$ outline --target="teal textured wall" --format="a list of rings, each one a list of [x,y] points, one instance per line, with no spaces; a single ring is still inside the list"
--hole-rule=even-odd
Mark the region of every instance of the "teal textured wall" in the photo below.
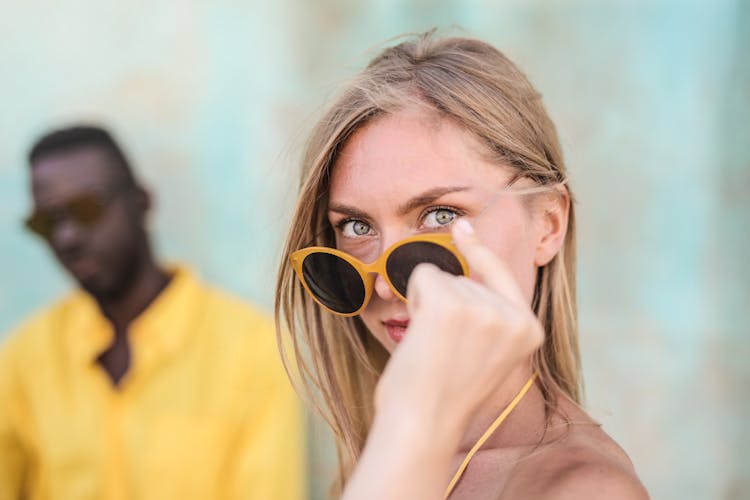
[[[750,302],[750,266],[746,266],[750,233],[750,4],[742,1],[585,1],[581,0],[451,1],[402,0],[349,2],[344,0],[296,1],[113,1],[91,0],[0,2],[0,330],[6,335],[22,318],[61,294],[71,285],[39,243],[21,230],[20,221],[29,206],[24,154],[36,134],[72,119],[99,120],[111,125],[129,150],[140,174],[156,192],[157,204],[151,225],[163,258],[191,262],[206,279],[269,307],[277,254],[296,188],[295,163],[305,132],[324,101],[390,37],[436,26],[490,40],[521,66],[543,94],[561,136],[578,199],[581,333],[589,410],[626,449],[655,499],[750,499],[750,342],[747,318]],[[320,496],[322,480],[314,481],[314,496]]]

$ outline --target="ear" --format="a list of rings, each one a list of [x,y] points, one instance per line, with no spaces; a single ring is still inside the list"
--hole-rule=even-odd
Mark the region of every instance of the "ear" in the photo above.
[[[535,255],[535,265],[541,267],[549,263],[559,251],[563,244],[567,232],[570,203],[570,197],[566,188],[562,187],[554,193],[544,197],[538,202],[539,230]]]
[[[152,206],[152,199],[150,193],[144,188],[140,186],[135,187],[134,200],[136,209],[142,218],[144,219],[149,212]]]

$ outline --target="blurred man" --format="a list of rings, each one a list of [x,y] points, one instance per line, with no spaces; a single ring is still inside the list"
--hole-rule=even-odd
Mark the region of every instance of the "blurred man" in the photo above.
[[[303,494],[303,446],[300,409],[278,358],[272,321],[247,305],[203,284],[186,268],[163,268],[154,258],[146,229],[150,197],[137,181],[124,154],[106,130],[94,127],[76,127],[53,132],[37,141],[29,155],[34,210],[26,225],[46,242],[58,260],[82,289],[27,321],[0,349],[0,500],[23,499],[299,499]]]

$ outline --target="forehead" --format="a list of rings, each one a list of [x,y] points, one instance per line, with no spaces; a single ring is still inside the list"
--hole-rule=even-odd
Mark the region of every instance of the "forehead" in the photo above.
[[[355,132],[342,149],[332,172],[330,196],[331,201],[357,204],[407,198],[425,190],[443,186],[457,186],[489,188],[499,188],[509,174],[508,170],[488,160],[486,149],[473,135],[451,120],[414,111],[403,111],[398,113],[381,117]]]
[[[31,168],[31,185],[33,195],[36,201],[53,201],[57,199],[63,199],[86,191],[109,188],[119,181],[122,174],[109,153],[99,147],[83,147],[67,151],[52,153],[41,157]]]

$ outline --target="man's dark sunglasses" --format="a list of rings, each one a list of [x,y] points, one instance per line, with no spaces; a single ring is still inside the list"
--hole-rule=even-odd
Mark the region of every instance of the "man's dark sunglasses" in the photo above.
[[[108,191],[106,194],[96,192],[84,193],[68,200],[63,204],[53,210],[35,210],[24,222],[27,229],[43,238],[48,239],[53,235],[56,227],[62,220],[69,219],[78,225],[85,228],[93,227],[103,215],[108,205],[116,195],[126,190],[125,187]]]

